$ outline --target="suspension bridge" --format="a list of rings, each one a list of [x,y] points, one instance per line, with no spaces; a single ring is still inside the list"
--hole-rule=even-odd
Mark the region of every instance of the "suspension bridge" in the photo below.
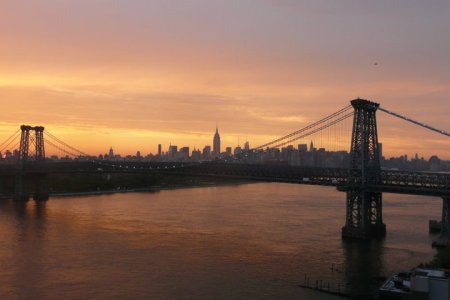
[[[346,193],[346,217],[342,232],[342,237],[365,239],[383,236],[387,233],[382,214],[382,192],[433,196],[442,198],[443,204],[442,208],[441,237],[436,245],[450,245],[450,173],[386,170],[381,168],[376,112],[381,111],[404,121],[429,130],[446,138],[450,137],[449,133],[383,108],[377,103],[359,98],[354,100],[347,106],[305,127],[252,149],[237,154],[232,158],[200,163],[184,162],[116,162],[95,159],[49,132],[40,126],[33,127],[24,125],[0,145],[0,154],[7,149],[14,149],[14,163],[0,164],[0,178],[14,177],[15,181],[14,199],[19,200],[27,199],[32,192],[36,200],[44,200],[48,198],[48,191],[45,187],[45,176],[49,174],[96,173],[103,174],[118,173],[133,174],[166,173],[184,175],[210,176],[315,185],[336,186],[338,190]],[[266,164],[248,163],[248,157],[258,155],[258,157],[270,157],[272,151],[316,135],[323,135],[328,129],[327,138],[338,144],[342,143],[336,136],[339,129],[346,120],[352,120],[351,135],[347,138],[350,145],[348,167],[344,168],[321,166]],[[56,162],[46,159],[45,151],[46,147],[51,147],[70,157],[79,158],[73,161]]]

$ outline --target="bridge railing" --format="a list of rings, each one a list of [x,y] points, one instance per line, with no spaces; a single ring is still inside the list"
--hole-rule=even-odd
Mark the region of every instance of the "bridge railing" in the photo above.
[[[450,173],[442,173],[420,172],[393,171],[387,171],[383,170],[380,175],[383,184],[388,185],[394,185],[415,186],[435,188],[450,189]]]

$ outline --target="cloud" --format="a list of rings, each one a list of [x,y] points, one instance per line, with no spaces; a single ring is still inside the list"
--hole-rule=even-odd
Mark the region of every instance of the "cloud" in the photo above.
[[[8,47],[0,47],[0,118],[3,122],[0,137],[5,128],[23,123],[43,124],[71,134],[76,141],[88,140],[95,131],[98,142],[113,143],[129,148],[146,146],[144,140],[175,141],[200,146],[210,142],[210,133],[218,122],[225,141],[236,143],[239,136],[248,136],[254,145],[300,128],[339,109],[358,96],[381,102],[383,106],[437,127],[449,130],[450,68],[450,46],[448,22],[450,2],[442,0],[429,2],[400,0],[395,2],[384,0],[369,3],[354,0],[334,1],[270,0],[230,1],[188,0],[174,4],[169,0],[137,1],[95,0],[90,1],[8,0],[3,2],[0,14],[0,42]],[[393,119],[381,119],[382,139],[391,140],[397,154],[402,144],[411,145],[416,137],[431,142],[422,130],[403,128]],[[133,143],[125,141],[127,136],[133,137]],[[427,154],[431,151],[419,145]]]
[[[155,130],[162,131],[207,133],[218,123],[225,128],[238,128],[247,130],[249,134],[259,134],[277,130],[267,130],[267,124],[273,128],[302,123],[306,120],[301,116],[292,115],[289,111],[285,111],[274,109],[267,105],[261,106],[255,105],[255,100],[244,99],[212,94],[153,93],[104,92],[102,87],[96,88],[70,87],[57,88],[25,87],[1,87],[0,92],[0,97],[9,100],[3,105],[3,109],[0,113],[0,118],[6,122],[53,124],[60,126],[83,128],[101,128],[129,130]]]

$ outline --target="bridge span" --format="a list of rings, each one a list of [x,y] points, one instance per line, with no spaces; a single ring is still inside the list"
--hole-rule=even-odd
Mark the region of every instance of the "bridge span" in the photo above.
[[[116,163],[93,160],[89,161],[55,162],[49,161],[36,162],[28,165],[26,171],[28,175],[51,174],[111,174],[115,173],[122,174],[171,174],[195,176],[209,176],[270,182],[279,182],[312,185],[335,186],[340,191],[346,191],[355,187],[349,184],[349,170],[341,168],[327,168],[279,165],[212,162],[187,163],[183,162],[126,162]],[[375,191],[406,194],[445,197],[450,197],[450,173],[404,171],[392,170],[380,170],[380,182],[376,184],[372,183],[365,186],[367,189]],[[18,164],[0,164],[0,176],[8,176],[21,174],[23,170]]]
[[[15,196],[17,200],[28,198],[28,191],[24,192],[24,178],[28,176],[34,180],[38,199],[48,198],[48,192],[41,187],[40,183],[47,174],[96,173],[150,174],[164,173],[195,176],[212,176],[228,178],[240,178],[250,180],[331,186],[335,186],[338,190],[346,193],[346,218],[342,233],[343,238],[355,238],[366,239],[384,236],[387,230],[382,217],[382,192],[434,196],[443,198],[441,238],[436,245],[450,245],[450,174],[442,173],[385,170],[381,168],[376,116],[380,104],[359,98],[351,101],[351,105],[308,126],[278,139],[255,148],[249,151],[276,148],[291,143],[300,137],[304,137],[334,125],[349,117],[353,117],[353,123],[350,152],[350,163],[348,168],[325,168],[262,164],[250,164],[241,162],[238,155],[231,163],[220,160],[211,162],[193,163],[168,162],[164,163],[150,163],[112,162],[93,160],[66,162],[51,162],[45,159],[43,127],[21,126],[20,155],[16,164],[0,164],[0,176],[15,176]],[[61,147],[66,147],[69,154],[78,153],[80,157],[86,154],[52,136],[52,141],[61,143]],[[413,123],[448,137],[450,134],[419,122],[413,121]],[[409,122],[413,120],[383,109],[382,110]],[[34,155],[30,155],[30,145],[34,143],[35,147]],[[35,139],[30,139],[33,129],[36,135]]]

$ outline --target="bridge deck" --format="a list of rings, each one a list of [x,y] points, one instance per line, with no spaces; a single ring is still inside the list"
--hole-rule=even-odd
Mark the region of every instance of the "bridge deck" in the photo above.
[[[0,164],[0,176],[10,176],[16,174],[45,174],[54,173],[58,174],[77,173],[113,173],[136,174],[166,173],[182,175],[223,177],[272,182],[282,182],[313,185],[336,186],[341,192],[351,188],[359,188],[362,186],[348,186],[349,171],[347,169],[331,168],[299,167],[284,165],[221,163],[209,162],[205,163],[155,162],[117,162],[87,161],[75,162],[52,162],[30,163],[25,165],[11,164]],[[379,183],[363,186],[368,190],[383,192],[409,194],[450,197],[450,174],[445,173],[418,172],[381,170]]]

